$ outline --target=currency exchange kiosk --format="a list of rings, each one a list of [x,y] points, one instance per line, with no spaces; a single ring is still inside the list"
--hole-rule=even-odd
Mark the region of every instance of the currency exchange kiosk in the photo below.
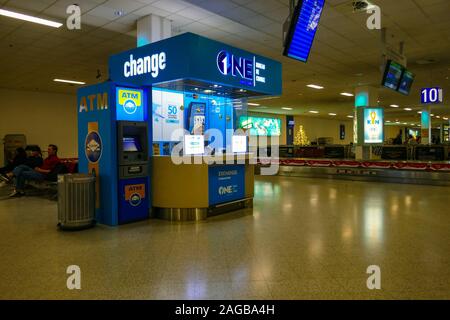
[[[249,142],[251,133],[256,131],[248,127],[247,99],[253,97],[281,96],[281,63],[192,33],[187,33],[113,55],[109,59],[109,82],[82,88],[78,92],[79,148],[80,172],[95,172],[97,178],[97,220],[101,223],[112,225],[140,220],[152,216],[174,220],[202,219],[213,214],[229,211],[252,205],[254,190],[254,164]],[[216,161],[207,161],[208,155],[213,155]]]

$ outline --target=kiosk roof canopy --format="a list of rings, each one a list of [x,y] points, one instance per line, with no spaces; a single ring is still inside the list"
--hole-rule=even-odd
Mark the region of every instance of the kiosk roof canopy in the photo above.
[[[211,86],[219,91],[227,92],[233,96],[258,96],[281,95],[281,63],[198,35],[191,33],[186,33],[181,35],[163,40],[111,56],[109,60],[109,65],[111,80],[121,85],[144,86],[154,85],[166,87],[175,86],[179,89],[184,86],[191,87],[197,87],[207,91]]]

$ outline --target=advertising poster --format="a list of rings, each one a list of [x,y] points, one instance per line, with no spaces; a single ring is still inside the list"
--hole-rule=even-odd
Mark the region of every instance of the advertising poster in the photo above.
[[[376,144],[383,143],[384,139],[384,110],[380,108],[365,108],[364,111],[364,143],[369,144]]]
[[[241,116],[239,126],[243,129],[250,130],[250,135],[267,136],[281,136],[281,120],[276,118],[250,117],[252,116]]]
[[[185,135],[184,138],[184,154],[187,155],[195,155],[204,154],[205,149],[204,148],[204,136],[202,135]]]
[[[176,137],[172,137],[172,132],[178,129],[183,129],[184,118],[183,105],[184,101],[182,93],[165,91],[156,89],[152,89],[152,99],[153,137],[153,141],[179,141]]]
[[[225,165],[221,166],[209,166],[209,204],[214,205],[242,199],[245,197],[245,170],[244,165]]]

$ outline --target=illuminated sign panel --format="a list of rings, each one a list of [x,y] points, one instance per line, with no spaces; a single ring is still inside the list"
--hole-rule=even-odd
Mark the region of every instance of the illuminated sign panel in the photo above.
[[[383,143],[384,139],[384,110],[380,108],[366,108],[364,111],[364,143],[369,144],[376,144]]]
[[[144,114],[145,114],[143,104],[143,90],[116,87],[116,96],[117,100],[116,109],[116,120],[135,121],[145,121]]]
[[[442,103],[443,101],[443,91],[441,88],[435,87],[433,88],[423,88],[421,91],[421,103],[424,104],[435,104]]]
[[[269,118],[246,116],[241,116],[239,122],[240,128],[245,129],[250,131],[250,135],[267,136],[281,136],[281,120],[276,118]]]

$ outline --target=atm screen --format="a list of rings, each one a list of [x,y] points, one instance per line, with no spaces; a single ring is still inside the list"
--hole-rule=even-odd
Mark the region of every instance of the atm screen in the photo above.
[[[135,136],[125,136],[127,137],[123,137],[123,151],[126,152],[142,152],[142,149],[139,140],[139,138]]]

